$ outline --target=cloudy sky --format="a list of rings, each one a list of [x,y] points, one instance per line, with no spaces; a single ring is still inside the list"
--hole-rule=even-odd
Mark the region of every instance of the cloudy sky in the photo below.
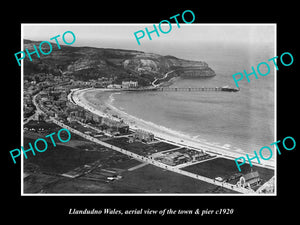
[[[22,27],[23,38],[32,40],[43,41],[47,41],[58,34],[62,35],[65,31],[72,31],[76,36],[76,42],[71,46],[85,46],[107,48],[116,48],[138,50],[148,52],[161,53],[162,49],[173,48],[179,45],[183,45],[187,44],[191,47],[193,43],[214,44],[233,44],[254,45],[263,43],[267,43],[274,46],[276,33],[276,28],[274,24],[188,24],[180,23],[180,29],[175,22],[171,31],[167,34],[160,33],[160,37],[157,37],[156,33],[151,33],[152,40],[148,39],[147,35],[142,39],[140,39],[141,45],[138,44],[133,33],[139,30],[145,30],[146,26],[150,32],[153,28],[153,24],[23,24]],[[168,30],[168,24],[162,29]],[[60,43],[64,44],[61,39],[58,39]],[[158,27],[158,23],[155,25]]]

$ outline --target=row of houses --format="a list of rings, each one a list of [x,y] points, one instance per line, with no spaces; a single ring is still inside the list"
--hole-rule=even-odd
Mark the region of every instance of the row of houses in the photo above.
[[[258,172],[259,171],[255,171],[251,170],[251,171],[245,174],[240,173],[236,173],[230,176],[231,177],[224,178],[220,177],[216,177],[215,180],[222,182],[223,181],[232,184],[237,185],[235,186],[249,189],[254,189],[254,190],[258,188],[262,181]]]
[[[106,126],[107,128],[105,129],[113,129],[111,130],[120,134],[128,134],[129,132],[129,125],[128,125],[123,122],[115,120],[105,117],[106,118],[102,118],[102,125]]]
[[[154,139],[154,134],[151,133],[143,130],[141,129],[137,129],[132,135],[128,137],[129,139],[129,143],[136,142],[134,141],[139,141],[147,143],[152,142],[156,139]]]
[[[123,122],[111,119],[112,118],[102,117],[95,114],[80,108],[77,108],[70,112],[68,117],[68,121],[72,123],[72,120],[79,121],[83,123],[92,123],[93,125],[101,130],[108,132],[115,135],[120,134],[127,134],[129,131],[129,126]]]
[[[187,152],[179,151],[181,150],[166,153],[159,157],[161,162],[166,164],[169,165],[173,166],[185,163],[192,161],[199,161],[207,159],[212,157],[212,156],[204,152],[194,151],[188,151],[188,149],[185,149],[183,150]]]
[[[136,81],[122,81],[122,84],[111,84],[107,86],[107,88],[118,89],[122,89],[137,88],[138,86],[138,82]]]

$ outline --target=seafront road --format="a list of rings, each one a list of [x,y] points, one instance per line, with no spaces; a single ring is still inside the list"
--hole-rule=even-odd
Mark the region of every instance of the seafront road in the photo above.
[[[120,113],[123,120],[129,124],[131,120],[135,121],[134,126],[135,124],[135,129],[139,128],[154,134],[157,139],[171,144],[196,150],[196,151],[200,151],[204,150],[206,152],[221,156],[232,160],[246,154],[245,152],[233,152],[221,146],[217,146],[213,144],[205,142],[201,142],[190,138],[188,138],[156,128],[148,124],[141,120],[137,120],[133,117],[127,114],[122,113],[122,112],[110,105],[108,107],[113,110],[117,110],[116,114]],[[112,119],[116,119],[108,114],[104,113],[100,110],[95,108],[89,102],[84,99],[84,93],[91,91],[96,91],[92,88],[87,88],[85,89],[81,89],[74,91],[70,97],[75,104],[82,107],[87,110],[100,116],[104,117],[108,117]],[[252,164],[256,166],[265,167],[270,169],[274,169],[275,162],[271,160],[267,160],[269,161],[264,161],[260,163],[253,161]],[[248,157],[253,157],[250,153]]]
[[[159,167],[163,169],[183,175],[212,184],[218,186],[233,190],[240,193],[247,194],[258,194],[252,190],[251,190],[234,185],[224,182],[217,181],[217,180],[206,177],[196,174],[182,170],[179,168],[172,166],[167,165],[153,159],[139,155],[134,153],[110,144],[109,144],[91,136],[81,132],[57,120],[53,117],[49,117],[50,120],[54,123],[61,127],[68,129],[69,131],[74,133],[86,139],[101,145],[108,148],[129,156],[139,161]],[[35,95],[33,99],[33,103],[36,107],[38,113],[43,112],[39,106],[36,100],[36,96]],[[73,101],[78,104],[79,99],[73,98]],[[92,107],[87,107],[90,108]]]
[[[142,156],[139,155],[118,147],[112,145],[102,141],[89,135],[83,133],[59,121],[52,117],[50,117],[50,120],[57,125],[67,129],[72,132],[86,139],[101,145],[108,148],[119,152],[129,156],[135,159],[161,168],[170,171],[183,175],[196,179],[209,183],[229,189],[233,190],[240,193],[249,194],[257,194],[252,190],[251,190],[234,185],[224,182],[220,182],[213,179],[181,170],[178,168],[164,164],[155,160]]]

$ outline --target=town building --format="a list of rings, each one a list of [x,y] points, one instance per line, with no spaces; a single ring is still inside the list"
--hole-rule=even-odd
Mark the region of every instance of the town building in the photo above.
[[[138,86],[138,82],[136,81],[122,81],[122,88],[126,88],[124,89],[129,88],[137,88]]]
[[[166,154],[161,158],[161,162],[168,165],[173,166],[180,164],[185,163],[190,161],[190,159],[189,155],[181,153],[176,151],[177,152],[171,152],[173,153]]]
[[[133,139],[132,141],[138,140],[141,141],[146,142],[150,142],[154,141],[154,135],[152,133],[144,131],[145,130],[138,129],[133,135]]]
[[[39,94],[41,97],[42,98],[47,98],[49,96],[48,92],[47,92],[43,90],[44,91],[39,92]]]
[[[251,188],[258,186],[261,182],[261,180],[258,172],[256,171],[251,171],[251,172],[241,176],[238,182],[237,181],[237,186],[245,188],[253,189]]]
[[[107,88],[116,89],[121,89],[122,87],[122,85],[116,84],[111,84],[107,86]]]
[[[69,117],[68,118],[70,119],[68,119],[70,122],[74,120],[77,120],[81,122],[85,122],[86,118],[85,115],[85,111],[82,109],[79,109],[75,110],[69,113]]]
[[[115,133],[119,132],[121,134],[127,134],[129,131],[129,125],[126,124],[120,121],[115,120],[105,117],[102,120],[102,124],[106,126],[108,131],[109,130],[111,133]]]
[[[93,123],[98,124],[100,125],[102,121],[102,117],[99,116],[95,114],[80,108],[73,108],[69,115],[67,119],[70,123],[71,122],[75,120],[79,121],[83,123]]]
[[[203,160],[207,159],[211,157],[210,155],[204,152],[198,152],[196,153],[191,155],[193,161],[196,161]]]

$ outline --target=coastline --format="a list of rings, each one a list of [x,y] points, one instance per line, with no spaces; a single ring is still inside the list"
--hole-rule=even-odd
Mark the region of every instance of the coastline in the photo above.
[[[112,90],[106,89],[97,89],[89,88],[87,89],[78,90],[73,93],[73,98],[76,103],[80,106],[100,116],[104,117],[108,117],[112,119],[118,119],[114,116],[117,116],[130,126],[132,130],[141,129],[150,132],[154,134],[156,138],[161,139],[166,142],[175,143],[184,147],[192,148],[196,150],[199,149],[225,157],[232,159],[246,155],[245,152],[239,151],[232,151],[228,148],[223,146],[218,146],[218,145],[197,139],[191,137],[178,131],[175,131],[152,122],[143,120],[127,113],[119,109],[112,104],[114,99],[113,95],[120,94],[121,91]],[[267,161],[262,164],[257,164],[257,165],[274,167],[275,165],[274,161]],[[106,93],[104,97],[102,93]]]

